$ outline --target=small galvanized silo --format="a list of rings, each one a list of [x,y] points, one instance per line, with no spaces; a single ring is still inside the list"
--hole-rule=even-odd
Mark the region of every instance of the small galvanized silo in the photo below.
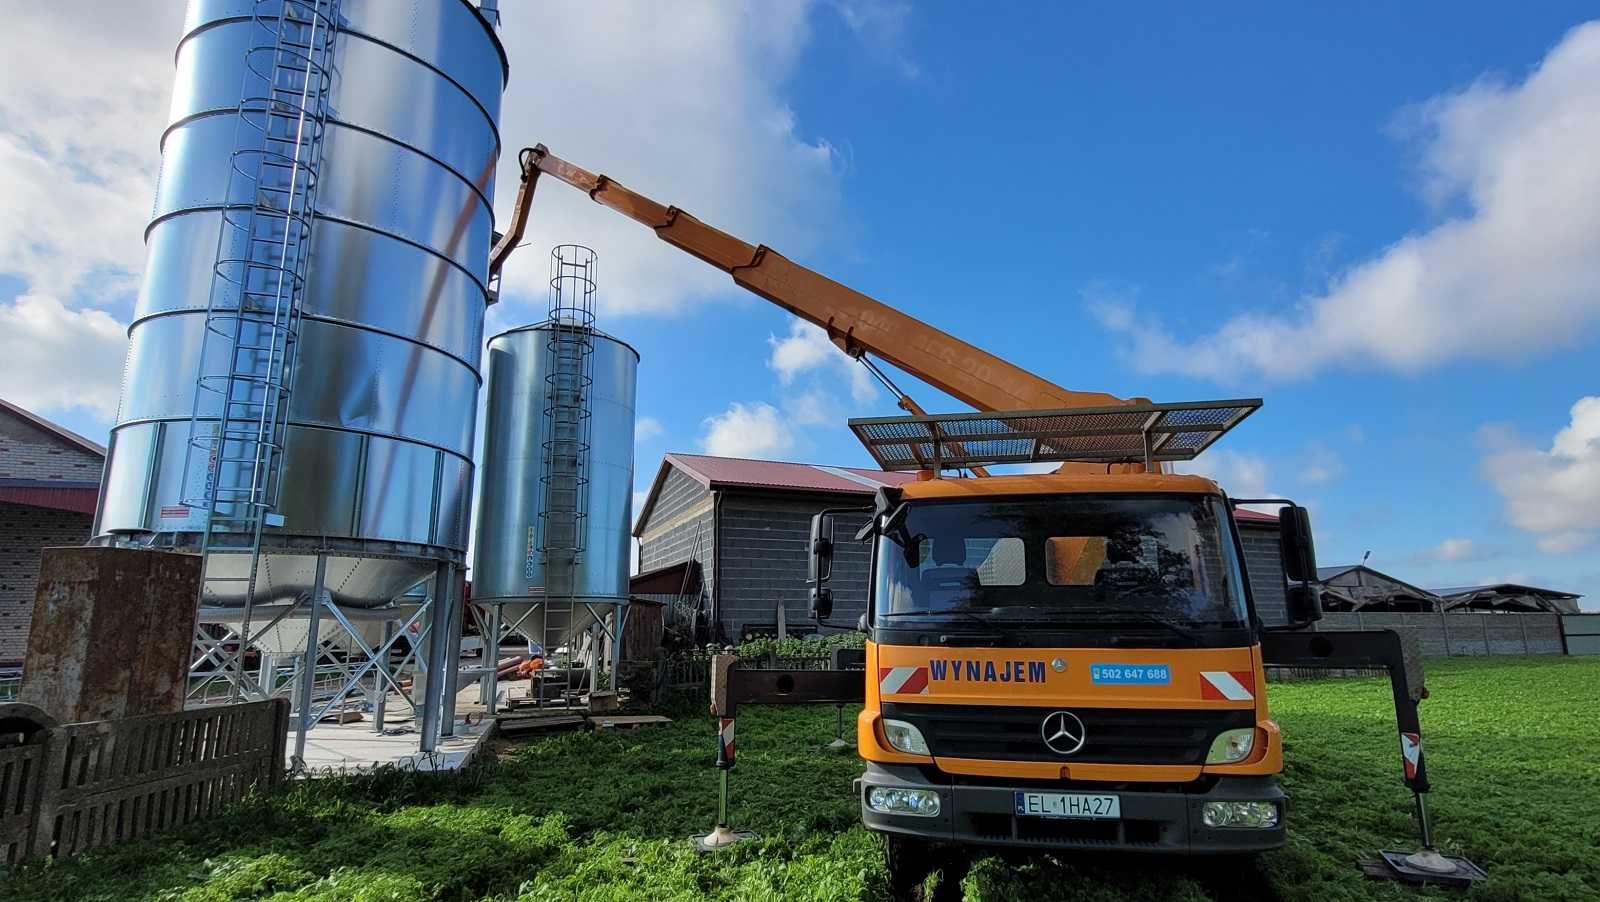
[[[589,328],[581,334],[592,375],[585,392],[587,431],[582,459],[576,468],[581,492],[576,561],[565,561],[547,534],[563,528],[551,523],[551,456],[563,453],[561,443],[553,438],[550,377],[559,368],[560,324],[548,321],[503,332],[488,341],[486,413],[478,512],[471,573],[474,604],[502,606],[504,622],[522,621],[522,633],[552,649],[628,599],[637,351],[622,341]]]

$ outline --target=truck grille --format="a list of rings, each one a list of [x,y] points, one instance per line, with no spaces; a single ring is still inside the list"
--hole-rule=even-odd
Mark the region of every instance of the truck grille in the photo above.
[[[1083,748],[1069,756],[1058,755],[1045,746],[1041,733],[1042,719],[1057,708],[884,703],[883,716],[913,723],[922,732],[934,756],[971,759],[1126,764],[1202,764],[1212,741],[1223,730],[1253,726],[1252,710],[1201,710],[1066,708],[1082,720],[1087,735]]]

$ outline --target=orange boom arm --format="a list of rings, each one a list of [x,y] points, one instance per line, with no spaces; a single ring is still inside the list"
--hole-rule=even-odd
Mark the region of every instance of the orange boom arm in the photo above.
[[[831,341],[855,359],[869,354],[982,411],[1049,409],[1118,405],[1130,402],[1105,393],[1068,390],[795,262],[768,247],[752,245],[705,223],[678,208],[662,205],[603,175],[592,173],[550,154],[543,144],[521,151],[522,181],[509,230],[491,252],[491,274],[496,273],[522,237],[538,176],[545,173],[587,193],[591,199],[653,229],[666,242],[730,274],[735,283],[825,330]],[[900,404],[917,415],[923,412],[903,396]]]

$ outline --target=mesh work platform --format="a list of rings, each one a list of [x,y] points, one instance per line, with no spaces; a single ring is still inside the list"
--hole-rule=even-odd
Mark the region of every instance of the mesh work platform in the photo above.
[[[1135,404],[1105,407],[852,419],[849,426],[884,470],[937,470],[1041,462],[1160,462],[1192,459],[1263,404],[1261,398],[1158,404]]]

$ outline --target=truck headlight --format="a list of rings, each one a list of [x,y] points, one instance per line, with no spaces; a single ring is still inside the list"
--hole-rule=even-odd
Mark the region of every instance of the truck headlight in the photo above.
[[[909,788],[874,787],[869,790],[867,797],[867,804],[870,809],[884,813],[930,817],[938,816],[940,809],[940,800],[937,791]]]
[[[1235,763],[1245,759],[1252,753],[1255,734],[1254,727],[1226,730],[1219,734],[1211,745],[1206,758],[1206,764],[1222,764]]]
[[[882,722],[885,736],[891,747],[903,752],[919,755],[930,755],[929,749],[923,736],[916,726],[904,721],[885,718]]]
[[[1279,810],[1276,803],[1260,801],[1224,801],[1203,803],[1202,819],[1205,826],[1213,828],[1251,828],[1264,829],[1276,827],[1279,822]]]

